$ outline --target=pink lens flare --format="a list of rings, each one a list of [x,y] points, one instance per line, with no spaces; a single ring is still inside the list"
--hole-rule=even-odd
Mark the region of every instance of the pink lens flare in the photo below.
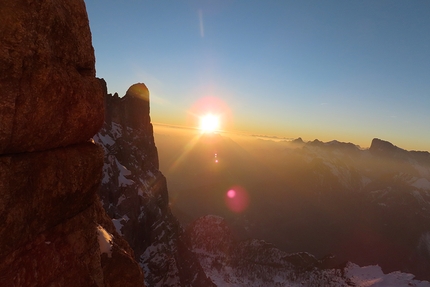
[[[235,191],[231,189],[231,191],[230,189],[227,193],[227,196],[230,198],[234,198],[236,196],[236,192]]]
[[[226,192],[225,201],[228,208],[232,211],[236,213],[240,213],[247,209],[249,205],[249,197],[247,191],[242,187],[238,186],[234,186]]]

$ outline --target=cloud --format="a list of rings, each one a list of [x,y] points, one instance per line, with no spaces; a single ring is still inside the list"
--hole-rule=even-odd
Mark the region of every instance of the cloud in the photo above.
[[[261,139],[271,140],[276,141],[291,141],[295,139],[293,138],[282,137],[270,135],[261,135],[253,134],[250,136],[255,137]]]

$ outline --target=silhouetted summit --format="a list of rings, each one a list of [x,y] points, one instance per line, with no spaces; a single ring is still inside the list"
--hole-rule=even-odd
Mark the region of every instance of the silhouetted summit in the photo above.
[[[145,84],[143,83],[136,83],[129,87],[124,98],[131,97],[138,98],[143,100],[149,103],[149,91]]]
[[[382,140],[377,138],[374,138],[369,149],[372,152],[378,152],[391,153],[402,149],[399,148],[391,143],[387,141]]]
[[[127,91],[125,97],[119,97],[117,93],[105,97],[106,109],[105,119],[108,124],[114,122],[123,126],[127,126],[134,129],[144,130],[145,133],[152,136],[152,126],[150,123],[149,91],[144,83],[138,83],[131,86]],[[105,80],[101,80],[103,86],[106,86]],[[127,133],[127,130],[123,131]]]

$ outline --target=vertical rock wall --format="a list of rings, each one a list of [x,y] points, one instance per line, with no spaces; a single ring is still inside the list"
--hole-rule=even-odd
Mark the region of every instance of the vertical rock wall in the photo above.
[[[143,269],[145,273],[145,282],[147,286],[214,286],[211,280],[207,278],[195,255],[190,249],[190,245],[183,239],[183,230],[179,223],[170,210],[166,180],[159,170],[158,153],[155,145],[152,126],[149,113],[149,92],[145,84],[139,83],[131,86],[124,97],[106,95],[106,118],[104,126],[94,138],[104,149],[105,155],[102,186],[100,195],[104,208],[112,219],[118,232],[122,234],[134,251],[135,258]]]
[[[95,60],[88,20],[83,0],[66,0],[58,1],[2,0],[0,4],[0,216],[0,286],[143,286],[143,274],[135,261],[133,252],[117,233],[101,207],[97,194],[100,186],[103,162],[103,150],[89,140],[101,127],[104,117],[103,101],[104,95],[102,87],[95,77]],[[103,238],[101,230],[108,235]],[[107,249],[100,248],[107,243]]]
[[[1,99],[0,114],[0,153],[8,153],[44,150],[84,142],[103,124],[103,106],[102,91],[95,77],[95,59],[84,1],[55,1],[3,0],[0,5],[0,82]]]

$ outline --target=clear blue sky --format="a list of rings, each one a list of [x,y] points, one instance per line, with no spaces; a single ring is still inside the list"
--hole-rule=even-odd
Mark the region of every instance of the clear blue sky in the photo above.
[[[305,140],[319,139],[324,141],[337,140],[368,146],[374,137],[382,138],[406,149],[430,150],[430,1],[369,1],[298,1],[204,0],[200,1],[158,0],[147,1],[141,0],[85,0],[89,16],[97,62],[97,76],[107,80],[109,92],[124,95],[130,84],[143,81],[151,91],[151,117],[153,122],[186,126],[191,107],[202,97],[213,96],[224,102],[232,116],[224,128],[256,134],[274,135],[295,138],[300,136]]]

